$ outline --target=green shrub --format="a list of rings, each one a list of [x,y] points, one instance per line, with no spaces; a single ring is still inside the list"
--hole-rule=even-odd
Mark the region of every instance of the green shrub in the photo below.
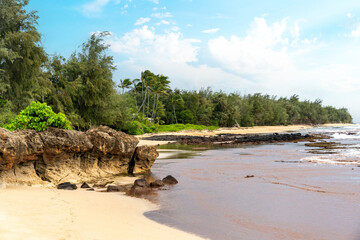
[[[127,127],[128,128],[124,130],[129,134],[134,135],[140,135],[144,133],[143,129],[142,128],[142,124],[138,121],[131,121],[133,122],[128,122]]]
[[[4,128],[11,130],[24,129],[33,129],[37,131],[43,131],[50,127],[60,128],[67,129],[71,129],[71,122],[67,120],[65,115],[62,113],[57,114],[53,112],[52,108],[45,103],[35,102],[31,102],[30,106],[29,106],[23,110],[16,116],[15,120],[10,123],[5,125]]]
[[[127,129],[122,129],[126,132],[131,135],[140,135],[146,133],[152,133],[157,132],[158,128],[158,125],[150,122],[148,121],[144,122],[140,122],[135,120],[136,121],[128,122],[126,128]]]

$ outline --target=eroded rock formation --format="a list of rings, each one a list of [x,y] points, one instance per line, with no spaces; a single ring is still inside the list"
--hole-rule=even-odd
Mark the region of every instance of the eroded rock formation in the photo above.
[[[121,174],[134,173],[149,171],[158,154],[155,147],[150,147],[146,146],[136,147],[138,143],[138,139],[134,137],[107,127],[102,126],[97,128],[91,129],[86,132],[51,128],[43,132],[37,132],[33,130],[18,130],[13,132],[0,128],[0,182],[30,184],[44,183],[46,181],[57,183],[66,181],[76,183],[83,181],[89,181],[104,177]]]

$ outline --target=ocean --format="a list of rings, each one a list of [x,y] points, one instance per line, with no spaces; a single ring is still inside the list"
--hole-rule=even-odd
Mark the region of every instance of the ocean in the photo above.
[[[160,156],[152,168],[152,174],[159,179],[170,174],[180,180],[178,184],[165,191],[158,191],[155,199],[159,206],[158,210],[145,213],[148,218],[167,225],[211,239],[231,240],[236,239],[270,240],[275,239],[360,239],[360,125],[343,127],[317,128],[302,131],[323,135],[327,139],[318,139],[314,142],[281,143],[254,145],[240,145],[231,147],[166,145],[159,148]]]

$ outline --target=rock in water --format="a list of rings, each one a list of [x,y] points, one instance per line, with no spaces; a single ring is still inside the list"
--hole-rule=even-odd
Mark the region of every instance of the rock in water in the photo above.
[[[164,178],[163,178],[162,182],[165,184],[174,185],[172,184],[177,184],[178,182],[173,176],[169,175],[167,176]]]
[[[81,188],[91,188],[85,181],[81,186]]]
[[[150,183],[150,186],[153,187],[160,187],[164,186],[164,184],[162,180],[158,179],[159,180],[155,180],[155,181]]]
[[[147,187],[149,186],[148,182],[144,179],[138,179],[134,181],[134,187]]]
[[[69,182],[63,182],[65,183],[60,183],[57,187],[58,189],[69,190],[76,190],[77,188],[76,184],[72,184]]]

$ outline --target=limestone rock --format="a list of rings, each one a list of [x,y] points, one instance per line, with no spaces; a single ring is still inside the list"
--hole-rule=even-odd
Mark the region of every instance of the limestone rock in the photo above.
[[[107,127],[103,126],[91,129],[86,132],[53,128],[47,130],[42,132],[37,132],[33,130],[17,130],[12,132],[0,127],[0,183],[21,184],[45,184],[45,181],[57,184],[61,182],[69,182],[80,183],[86,181],[100,180],[104,177],[109,177],[120,174],[128,174],[132,168],[131,173],[145,172],[149,170],[158,155],[155,147],[148,147],[144,146],[136,148],[138,143],[138,139],[134,137]]]
[[[151,167],[156,159],[159,155],[157,151],[155,146],[145,146],[147,145],[143,146],[136,147],[135,152],[133,156],[129,165],[129,173],[131,174],[144,172],[150,170]]]

